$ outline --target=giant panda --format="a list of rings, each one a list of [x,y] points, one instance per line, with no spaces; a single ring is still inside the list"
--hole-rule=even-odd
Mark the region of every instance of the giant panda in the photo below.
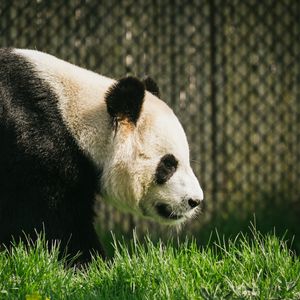
[[[25,234],[34,237],[36,232],[43,231],[49,241],[58,240],[70,256],[81,252],[80,261],[89,261],[93,252],[105,256],[93,226],[95,197],[99,196],[123,210],[166,224],[179,224],[196,215],[203,197],[203,192],[190,166],[187,138],[181,125],[174,113],[160,98],[158,86],[151,78],[143,80],[130,76],[115,80],[84,69],[42,52],[25,49],[0,49],[0,243],[8,246],[13,239],[20,238]]]

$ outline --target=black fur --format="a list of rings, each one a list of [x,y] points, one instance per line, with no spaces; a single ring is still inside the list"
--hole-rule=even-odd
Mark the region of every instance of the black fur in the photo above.
[[[148,91],[159,98],[160,98],[160,92],[159,88],[157,84],[152,78],[147,76],[147,77],[143,79],[143,82],[147,91]]]
[[[134,77],[129,76],[119,80],[119,81],[110,88],[105,97],[107,105],[107,110],[108,112],[114,120],[127,119],[135,125],[139,117],[144,99],[145,93],[145,88],[143,83],[138,79]]]
[[[0,54],[0,197],[0,242],[8,245],[13,238],[23,237],[23,232],[35,237],[35,230],[40,231],[44,228],[47,240],[60,240],[62,247],[67,247],[67,253],[73,255],[81,250],[80,261],[88,261],[90,257],[90,251],[95,251],[105,256],[93,226],[93,214],[94,196],[100,172],[80,149],[66,127],[57,107],[58,98],[48,84],[35,73],[31,64],[8,49],[1,49]]]
[[[178,162],[174,155],[170,154],[165,154],[161,159],[157,167],[155,175],[155,180],[157,184],[163,184],[167,182],[177,170]]]

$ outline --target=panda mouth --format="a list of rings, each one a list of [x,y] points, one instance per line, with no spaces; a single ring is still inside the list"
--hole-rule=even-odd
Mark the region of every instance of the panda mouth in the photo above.
[[[157,212],[161,217],[169,219],[176,220],[180,219],[184,216],[176,214],[174,212],[169,205],[160,203],[155,206]]]

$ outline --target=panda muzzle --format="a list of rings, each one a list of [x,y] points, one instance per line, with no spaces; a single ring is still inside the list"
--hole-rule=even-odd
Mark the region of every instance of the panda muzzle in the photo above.
[[[160,203],[155,206],[157,212],[160,216],[168,219],[177,220],[182,218],[184,216],[175,214],[171,207],[167,204]]]

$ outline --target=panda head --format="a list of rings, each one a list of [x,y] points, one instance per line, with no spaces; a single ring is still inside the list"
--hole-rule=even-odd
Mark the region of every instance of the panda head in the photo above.
[[[189,149],[185,133],[175,114],[164,102],[159,99],[159,89],[153,80],[149,78],[143,81],[133,77],[126,77],[113,84],[106,93],[105,99],[107,111],[110,117],[111,132],[108,144],[108,157],[103,166],[103,174],[101,180],[102,193],[104,198],[113,203],[119,208],[142,215],[162,223],[173,224],[181,223],[195,215],[203,198],[203,192],[190,166],[189,155]]]

